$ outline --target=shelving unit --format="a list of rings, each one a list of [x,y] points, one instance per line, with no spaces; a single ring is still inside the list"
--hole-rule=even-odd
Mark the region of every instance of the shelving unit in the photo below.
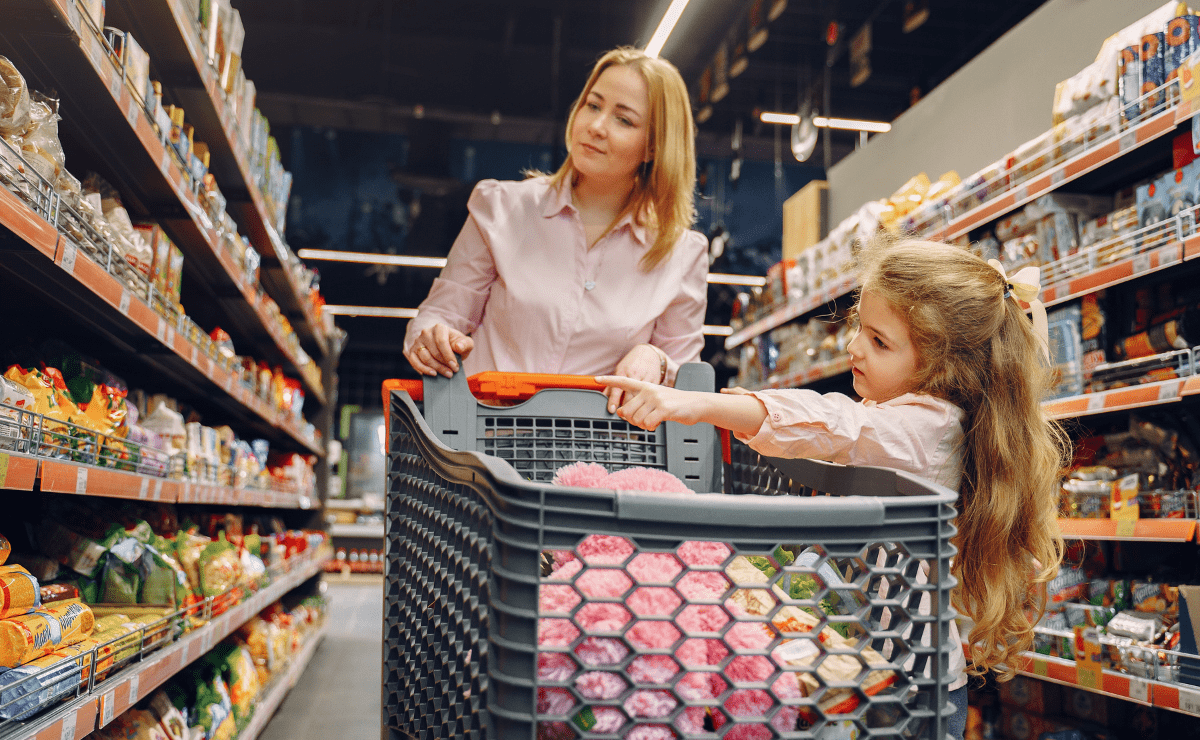
[[[0,157],[0,276],[9,302],[18,303],[51,327],[61,325],[71,338],[84,337],[101,363],[138,384],[162,382],[214,424],[228,423],[241,437],[265,437],[273,449],[302,452],[319,458],[317,488],[306,491],[280,484],[266,489],[177,480],[137,459],[115,465],[98,453],[110,440],[93,438],[91,457],[53,448],[54,423],[24,411],[17,426],[0,427],[7,449],[0,451],[0,489],[171,504],[267,509],[289,522],[321,527],[328,466],[323,441],[331,438],[339,339],[327,334],[319,313],[295,279],[296,260],[272,224],[263,195],[254,184],[247,145],[199,45],[198,32],[181,0],[109,0],[106,23],[132,32],[149,54],[154,77],[163,81],[169,101],[184,107],[197,139],[209,144],[211,170],[228,202],[228,211],[263,258],[259,285],[230,250],[164,132],[159,130],[101,32],[77,0],[14,0],[0,29],[0,54],[10,59],[33,90],[54,91],[61,101],[59,130],[72,174],[96,170],[115,186],[132,217],[157,221],[185,257],[183,298],[190,312],[174,306],[31,168],[14,179],[13,152]],[[264,589],[200,626],[27,722],[0,722],[0,740],[79,740],[106,724],[204,654],[264,608],[324,571],[325,551],[292,557]],[[239,353],[278,366],[301,383],[306,397],[305,420],[280,411],[243,382],[240,367],[215,349],[200,324],[228,331]],[[324,630],[318,631],[261,697],[258,711],[240,738],[255,739],[314,654]],[[272,300],[296,332],[286,336],[271,307]]]
[[[276,582],[204,625],[190,632],[169,646],[150,654],[97,684],[91,689],[51,711],[28,721],[0,724],[0,740],[59,740],[70,738],[81,740],[95,730],[103,727],[177,673],[203,655],[263,609],[320,572],[324,564],[324,559],[297,557],[289,572]]]

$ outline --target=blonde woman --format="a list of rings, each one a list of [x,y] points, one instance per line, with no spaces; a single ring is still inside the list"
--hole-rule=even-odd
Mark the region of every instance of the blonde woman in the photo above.
[[[469,218],[451,250],[447,264],[406,331],[404,354],[419,373],[451,375],[459,369],[458,355],[467,374],[490,370],[590,375],[611,374],[671,386],[679,364],[697,360],[703,346],[702,325],[707,299],[707,241],[690,227],[694,219],[695,160],[693,123],[686,87],[674,66],[629,47],[607,52],[595,66],[580,97],[571,108],[566,135],[569,154],[559,171],[519,181],[484,180],[477,185],[468,204]],[[610,411],[620,405],[621,391],[610,391]]]
[[[1069,458],[1069,444],[1061,429],[1045,417],[1040,405],[1050,381],[1044,338],[1038,336],[1014,294],[1025,287],[1010,280],[1001,269],[960,248],[934,242],[904,241],[871,245],[862,254],[861,290],[856,308],[859,330],[849,345],[854,388],[862,403],[841,394],[794,390],[708,394],[665,389],[622,378],[597,378],[604,384],[624,389],[632,397],[616,413],[637,426],[652,430],[663,421],[707,422],[730,430],[760,453],[774,457],[823,459],[845,464],[884,466],[905,470],[960,492],[952,604],[975,622],[968,637],[974,662],[968,669],[955,629],[951,631],[951,699],[958,710],[950,726],[951,737],[962,738],[966,718],[966,677],[994,670],[1002,681],[1012,678],[1019,654],[1033,643],[1033,627],[1045,608],[1045,584],[1056,574],[1064,547],[1056,522],[1061,472]]]

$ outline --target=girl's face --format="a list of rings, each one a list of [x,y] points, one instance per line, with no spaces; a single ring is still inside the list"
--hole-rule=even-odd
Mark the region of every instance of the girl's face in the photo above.
[[[854,391],[863,398],[877,402],[887,401],[912,390],[918,368],[918,357],[909,335],[908,325],[883,298],[869,291],[864,291],[861,296],[858,311],[860,324],[858,332],[848,346],[852,364]]]
[[[571,130],[571,154],[574,168],[581,177],[604,182],[630,182],[641,165],[649,159],[648,134],[648,89],[642,75],[628,66],[612,65],[601,73],[575,116]]]

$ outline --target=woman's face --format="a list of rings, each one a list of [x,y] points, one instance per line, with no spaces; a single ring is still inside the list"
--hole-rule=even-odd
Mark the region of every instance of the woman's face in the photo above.
[[[600,182],[624,183],[632,180],[641,165],[650,158],[648,119],[649,105],[647,84],[638,72],[628,66],[614,65],[605,69],[598,78],[575,116],[571,132],[571,154],[574,168],[581,177]]]

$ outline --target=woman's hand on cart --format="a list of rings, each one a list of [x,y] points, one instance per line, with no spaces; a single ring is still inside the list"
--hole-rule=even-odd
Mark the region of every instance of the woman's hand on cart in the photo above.
[[[422,330],[405,354],[414,369],[424,375],[433,375],[442,374],[449,379],[459,368],[458,354],[464,359],[473,351],[474,343],[472,338],[450,327],[439,323]]]
[[[668,358],[663,351],[649,344],[639,344],[632,348],[618,363],[612,374],[614,376],[643,381],[653,384],[666,385],[668,370]],[[608,413],[614,413],[630,396],[623,388],[612,386],[603,391],[608,400]]]
[[[704,422],[745,435],[753,435],[759,431],[767,415],[766,407],[759,399],[743,389],[726,389],[720,394],[680,390],[635,379],[612,376],[597,376],[596,381],[602,385],[623,390],[626,400],[615,412],[623,420],[648,431],[653,431],[665,420],[691,425]]]

